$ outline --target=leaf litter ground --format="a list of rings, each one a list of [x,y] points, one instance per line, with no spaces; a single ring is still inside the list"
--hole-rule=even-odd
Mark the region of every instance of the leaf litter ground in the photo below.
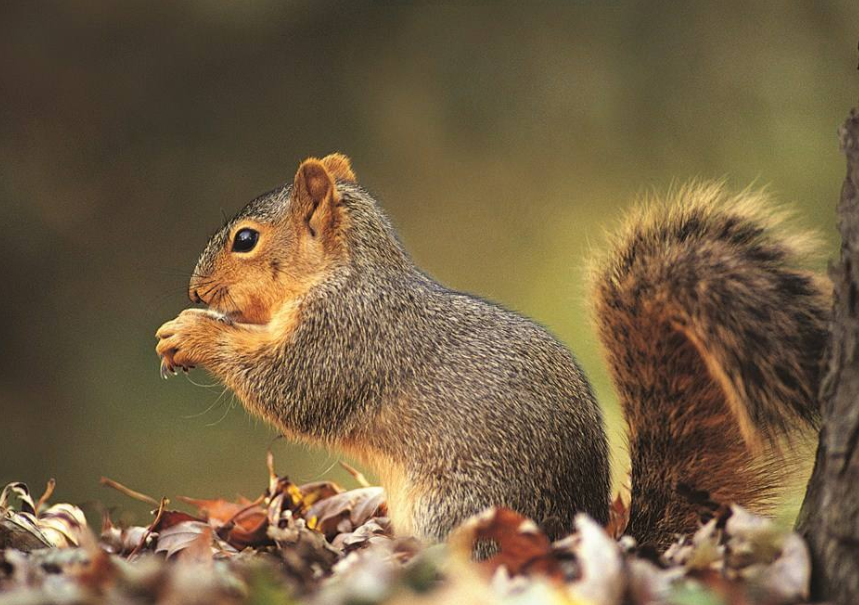
[[[389,604],[470,603],[632,605],[656,603],[718,605],[806,603],[810,579],[809,553],[801,538],[739,508],[702,503],[702,525],[694,536],[679,539],[662,555],[640,549],[623,533],[628,510],[619,496],[612,505],[610,523],[604,529],[584,514],[575,518],[573,535],[552,543],[533,522],[508,509],[492,508],[471,519],[454,532],[446,545],[425,546],[413,538],[393,536],[382,488],[368,485],[359,473],[352,471],[360,487],[346,490],[331,481],[297,485],[276,473],[270,451],[268,455],[269,484],[258,498],[237,500],[178,498],[195,512],[173,510],[167,498],[156,500],[105,478],[102,483],[153,506],[150,525],[117,527],[106,513],[97,537],[79,508],[68,503],[48,504],[55,487],[52,481],[37,501],[23,483],[9,483],[0,496],[0,605],[47,603],[225,603]],[[475,543],[495,543],[495,555],[479,562],[470,556]]]

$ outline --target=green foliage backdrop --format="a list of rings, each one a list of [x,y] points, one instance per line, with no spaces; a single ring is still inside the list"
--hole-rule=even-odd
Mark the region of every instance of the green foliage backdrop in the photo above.
[[[58,479],[61,500],[135,505],[97,485],[104,474],[151,494],[206,496],[241,492],[253,497],[265,482],[263,455],[274,433],[220,390],[204,373],[162,382],[153,350],[155,328],[189,304],[183,292],[188,275],[209,234],[250,198],[290,178],[302,157],[339,150],[352,156],[360,181],[381,199],[418,263],[446,284],[497,300],[546,324],[578,353],[605,407],[614,441],[617,474],[623,470],[622,428],[587,311],[582,275],[583,260],[637,195],[695,177],[726,178],[732,188],[768,183],[779,199],[796,205],[802,225],[820,230],[834,251],[834,207],[843,170],[834,130],[855,100],[857,2],[611,2],[443,5],[431,4],[187,0],[183,2],[5,2],[0,10],[0,374],[0,483],[23,479],[36,490],[51,475]],[[332,454],[279,442],[278,465],[299,481],[342,475]]]

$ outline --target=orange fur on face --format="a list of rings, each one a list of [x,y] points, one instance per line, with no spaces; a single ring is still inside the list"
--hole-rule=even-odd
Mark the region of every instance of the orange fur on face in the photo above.
[[[252,324],[269,324],[284,305],[295,302],[321,281],[332,261],[343,253],[339,231],[342,224],[336,180],[355,180],[347,157],[333,153],[322,160],[310,158],[301,163],[296,174],[290,198],[286,204],[284,214],[270,222],[250,219],[240,220],[230,227],[222,247],[211,261],[212,270],[191,280],[190,289],[193,299],[195,294],[212,309],[228,316],[236,322]],[[254,248],[246,253],[232,250],[235,235],[243,229],[253,229],[260,235]]]
[[[214,270],[209,274],[192,279],[190,287],[192,292],[196,291],[203,302],[211,309],[224,314],[241,323],[263,324],[269,321],[277,307],[290,295],[291,287],[279,270],[279,260],[272,267],[273,256],[283,248],[282,237],[273,225],[251,220],[242,220],[231,228],[224,246],[213,263]],[[241,253],[231,250],[236,233],[243,229],[254,229],[260,234],[257,244],[251,251]],[[201,293],[198,284],[205,284],[205,289]]]

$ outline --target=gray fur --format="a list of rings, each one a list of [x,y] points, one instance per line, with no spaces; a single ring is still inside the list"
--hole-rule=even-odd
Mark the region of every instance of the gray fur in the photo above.
[[[230,371],[224,381],[246,395],[245,404],[290,433],[335,447],[344,440],[369,444],[405,464],[409,478],[423,485],[433,494],[414,503],[414,526],[420,537],[438,541],[467,516],[493,505],[507,506],[539,522],[553,538],[570,531],[575,513],[582,510],[605,523],[609,499],[609,462],[602,416],[584,376],[570,352],[537,323],[496,305],[443,287],[414,266],[375,200],[359,186],[337,183],[348,218],[345,236],[349,256],[322,284],[312,289],[301,304],[301,321],[287,341],[264,357],[223,360],[215,373]],[[252,202],[235,217],[275,222],[288,210],[289,188],[281,188]],[[212,238],[194,273],[206,276],[214,256],[222,249],[230,224]]]

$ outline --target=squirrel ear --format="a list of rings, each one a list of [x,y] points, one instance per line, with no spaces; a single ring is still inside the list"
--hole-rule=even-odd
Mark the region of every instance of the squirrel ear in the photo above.
[[[330,232],[336,223],[336,188],[334,180],[323,162],[315,158],[310,158],[301,163],[295,177],[293,186],[292,199],[296,214],[306,225],[313,237]]]
[[[351,166],[351,160],[345,155],[338,153],[333,153],[323,158],[321,162],[335,179],[353,183],[356,183],[356,176]]]

